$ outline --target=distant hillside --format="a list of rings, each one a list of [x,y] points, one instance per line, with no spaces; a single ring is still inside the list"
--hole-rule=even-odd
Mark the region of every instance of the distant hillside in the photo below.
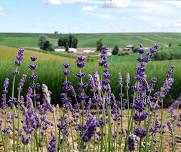
[[[120,47],[124,47],[128,44],[132,44],[138,46],[138,44],[142,43],[146,46],[152,46],[152,44],[156,43],[160,43],[162,47],[167,47],[171,42],[172,46],[175,46],[181,44],[181,33],[99,33],[95,34],[74,34],[78,37],[79,43],[78,47],[80,48],[84,48],[95,47],[96,45],[96,41],[99,39],[103,39],[103,42],[109,47],[114,47],[114,45],[118,45]],[[38,38],[42,33],[35,34],[31,33],[0,33],[0,44],[9,46],[14,47],[37,47]],[[53,44],[55,47],[57,44],[57,40],[60,36],[57,34],[46,34],[49,38],[49,39]]]

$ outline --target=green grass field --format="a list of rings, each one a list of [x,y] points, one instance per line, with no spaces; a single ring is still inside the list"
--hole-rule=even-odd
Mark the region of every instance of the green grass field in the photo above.
[[[150,46],[155,43],[160,43],[162,47],[167,47],[169,43],[172,43],[172,46],[177,46],[181,43],[180,41],[181,37],[181,33],[110,33],[104,34],[75,34],[77,37],[79,41],[78,47],[81,48],[91,47],[95,47],[96,43],[98,39],[102,38],[104,43],[109,47],[113,48],[116,44],[120,47],[124,47],[128,44],[132,44],[136,46],[137,46],[141,43],[142,43],[146,46]],[[33,34],[7,33],[0,33],[0,44],[12,47],[37,47],[37,45],[38,39],[41,34]],[[57,44],[57,40],[59,37],[59,35],[51,34],[46,34],[49,38],[49,39],[53,44],[55,47]]]

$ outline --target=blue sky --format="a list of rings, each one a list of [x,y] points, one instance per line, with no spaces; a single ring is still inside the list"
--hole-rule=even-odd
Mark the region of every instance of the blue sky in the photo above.
[[[0,0],[0,32],[33,32],[35,33],[40,32],[44,32],[48,33],[51,32],[58,31],[62,33],[78,33],[121,32],[181,32],[181,0],[109,0],[111,1],[105,0]]]

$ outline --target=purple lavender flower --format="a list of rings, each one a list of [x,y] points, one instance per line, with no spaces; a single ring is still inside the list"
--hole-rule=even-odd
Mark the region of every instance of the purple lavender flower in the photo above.
[[[150,92],[151,91],[153,91],[153,87],[154,88],[157,81],[157,78],[153,77],[154,78],[151,78],[149,85]]]
[[[86,74],[84,72],[80,72],[75,75],[80,78],[86,77],[85,76]]]
[[[70,74],[70,70],[64,70],[64,75],[66,76]]]
[[[84,62],[78,62],[77,65],[77,67],[82,68],[86,65],[85,64]]]
[[[135,128],[134,133],[134,134],[140,138],[144,138],[147,134],[147,132],[143,129]]]
[[[24,53],[24,49],[22,48],[21,47],[18,51],[16,58],[15,64],[18,66],[20,66],[22,64]]]
[[[128,147],[129,151],[134,151],[135,149],[135,139],[133,134],[130,134],[128,137]]]
[[[174,81],[174,78],[173,80],[172,75],[174,71],[174,66],[171,66],[167,72],[166,79],[163,84],[163,85],[160,90],[160,97],[163,98],[167,95],[168,91],[170,90],[172,85]]]
[[[64,68],[69,68],[70,66],[70,64],[66,63],[62,65],[64,65]]]
[[[126,75],[126,84],[129,84],[130,82],[130,74],[128,72]]]
[[[82,68],[85,66],[85,62],[83,61],[85,61],[85,57],[83,56],[79,56],[77,59],[77,67]]]
[[[132,108],[133,108],[138,112],[143,112],[145,108],[144,104],[142,100],[138,98],[137,100],[136,98],[136,100],[132,106]]]
[[[35,80],[39,77],[38,76],[34,74],[33,73],[30,77],[30,80],[34,81]]]
[[[49,91],[47,85],[43,84],[42,85],[42,90],[44,98],[47,103],[50,103],[51,101],[51,91]]]
[[[67,92],[68,93],[72,92],[72,83],[70,81],[66,81],[63,83],[62,92],[65,93]]]
[[[9,80],[7,77],[4,81],[3,86],[3,93],[1,99],[2,100],[5,105],[6,103],[6,97],[8,92]]]
[[[161,128],[161,124],[159,124],[158,117],[156,117],[156,120],[152,122],[152,125],[150,126],[152,126],[149,131],[153,133],[157,133],[160,129]]]
[[[171,121],[168,121],[167,124],[170,134],[171,133],[173,132],[173,125]]]
[[[23,87],[26,80],[27,75],[23,74],[22,78],[21,78],[19,83],[18,86],[17,90],[21,92]]]
[[[35,56],[31,56],[30,58],[32,62],[35,62],[37,59],[37,57]]]
[[[140,47],[138,50],[139,53],[142,54],[146,51],[145,50],[143,47]]]
[[[12,73],[14,76],[19,74],[19,71],[16,69],[12,71]]]
[[[76,59],[80,62],[81,62],[85,61],[86,57],[84,56],[78,56],[78,59]]]
[[[31,70],[35,70],[37,67],[37,65],[31,64],[29,66],[30,71]]]
[[[0,117],[0,129],[2,126],[2,119]]]
[[[25,145],[29,144],[30,140],[31,140],[30,136],[28,136],[22,135],[21,138],[22,143]]]
[[[123,86],[123,79],[121,73],[118,73],[118,81],[120,86]]]
[[[97,120],[91,118],[87,120],[86,123],[86,128],[82,136],[82,140],[85,142],[89,142],[93,136],[94,136],[96,132],[96,128],[98,124]]]
[[[141,121],[145,121],[143,120],[147,119],[148,113],[146,112],[144,112],[138,115],[137,112],[133,117],[134,120],[140,122]]]

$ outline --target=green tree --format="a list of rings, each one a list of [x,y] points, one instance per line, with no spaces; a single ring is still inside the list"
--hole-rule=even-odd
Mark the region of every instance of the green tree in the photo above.
[[[48,39],[49,38],[45,35],[40,35],[38,42],[38,47],[39,45],[40,49],[43,49],[44,47],[44,45]]]
[[[96,51],[101,51],[102,46],[103,48],[103,43],[102,39],[98,39],[100,40],[97,40],[96,45]]]
[[[47,36],[43,35],[41,35],[38,42],[38,47],[39,45],[40,49],[48,51],[54,51],[52,44],[50,43]]]
[[[78,43],[78,39],[74,36],[72,40],[72,48],[77,48]]]
[[[169,43],[168,47],[171,47],[172,45],[172,43]]]
[[[58,46],[65,47],[67,45],[68,41],[68,37],[66,36],[61,35],[58,40]]]
[[[119,49],[118,45],[115,45],[112,51],[112,55],[117,55],[119,51]]]
[[[70,34],[68,36],[64,35],[61,35],[58,40],[58,46],[64,47],[67,51],[67,48],[77,48],[78,42],[78,40],[74,35]]]

